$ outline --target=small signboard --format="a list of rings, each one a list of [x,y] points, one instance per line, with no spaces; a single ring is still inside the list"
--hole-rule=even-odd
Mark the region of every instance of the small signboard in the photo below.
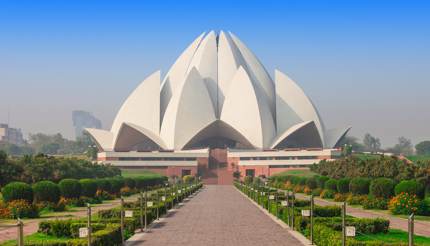
[[[166,197],[164,196],[162,196],[161,199],[163,202],[166,201]]]
[[[147,203],[147,207],[152,207],[153,206],[153,202],[152,201],[148,201]]]
[[[126,210],[125,213],[125,217],[128,218],[129,218],[133,217],[133,211],[131,210]]]
[[[254,191],[254,188],[251,188],[251,191]]]
[[[86,227],[81,227],[83,228],[79,228],[79,237],[82,238],[88,237],[88,228]]]
[[[181,194],[182,192],[182,190],[178,190],[178,194]]]
[[[310,217],[310,210],[301,210],[301,213],[303,217]]]
[[[273,195],[269,195],[269,199],[272,200],[276,199],[275,198],[275,196]]]
[[[285,207],[289,206],[288,205],[288,202],[286,201],[281,201],[281,205]]]
[[[174,196],[177,194],[174,192],[171,194]]]
[[[355,237],[356,233],[356,230],[354,226],[347,226],[345,227],[346,231],[346,236],[349,237]]]

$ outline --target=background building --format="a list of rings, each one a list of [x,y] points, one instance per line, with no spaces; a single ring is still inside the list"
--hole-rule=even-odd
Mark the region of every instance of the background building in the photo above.
[[[76,111],[72,111],[72,117],[73,125],[75,129],[75,136],[76,138],[81,137],[85,128],[90,128],[101,129],[102,127],[101,121],[94,116],[89,112],[84,111],[80,110],[74,110]]]
[[[11,128],[7,125],[9,124],[1,124],[0,122],[0,142],[3,142],[18,145],[23,145],[25,142],[21,129],[13,128]]]
[[[160,71],[155,72],[142,82],[125,101],[117,114],[110,131],[95,129],[86,129],[94,139],[100,151],[98,158],[100,162],[107,162],[123,168],[149,169],[171,176],[180,176],[188,174],[197,174],[203,177],[206,183],[229,184],[233,179],[233,172],[237,171],[243,175],[266,176],[293,168],[305,168],[323,159],[334,159],[341,155],[337,145],[351,128],[327,129],[314,105],[297,84],[281,71],[275,71],[274,81],[254,54],[234,34],[222,32],[218,34],[212,31],[201,35],[184,51],[167,73],[162,81]]]

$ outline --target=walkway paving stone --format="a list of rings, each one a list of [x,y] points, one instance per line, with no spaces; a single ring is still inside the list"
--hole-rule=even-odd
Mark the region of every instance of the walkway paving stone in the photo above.
[[[133,237],[135,243],[129,243],[126,245],[174,246],[178,245],[197,246],[233,246],[244,245],[248,246],[295,245],[302,245],[299,241],[292,236],[287,230],[282,228],[270,218],[261,211],[241,194],[232,186],[215,185],[215,186],[208,185],[192,199],[184,203],[182,207],[175,211],[175,214],[164,219],[147,233],[137,234]]]

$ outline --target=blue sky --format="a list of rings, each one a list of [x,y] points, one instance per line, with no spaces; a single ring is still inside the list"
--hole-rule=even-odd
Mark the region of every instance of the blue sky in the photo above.
[[[1,0],[0,8],[0,122],[6,122],[10,110],[10,123],[26,132],[62,133],[67,137],[72,138],[71,110],[82,109],[92,112],[103,121],[104,127],[108,128],[125,97],[148,75],[159,68],[164,73],[188,44],[202,32],[210,30],[225,30],[234,32],[260,59],[272,75],[275,68],[285,72],[298,83],[313,100],[328,127],[351,125],[353,129],[351,134],[361,138],[367,131],[381,139],[384,146],[392,146],[400,135],[410,138],[416,143],[421,140],[430,139],[430,14],[430,1],[422,1],[221,1],[9,1]]]

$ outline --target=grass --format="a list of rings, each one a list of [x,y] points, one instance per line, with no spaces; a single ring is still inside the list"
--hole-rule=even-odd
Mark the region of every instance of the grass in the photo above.
[[[375,154],[359,153],[354,153],[353,156],[365,161],[368,160],[378,159],[380,156],[379,154]]]
[[[295,169],[297,170],[292,170],[281,172],[277,174],[273,175],[274,176],[280,176],[289,175],[303,177],[311,177],[315,175],[317,175],[317,173],[315,173],[308,169],[301,169],[299,170]]]
[[[42,245],[45,243],[52,242],[67,242],[71,239],[69,238],[59,238],[52,236],[47,235],[42,233],[34,233],[24,238],[24,245],[31,244],[31,243],[34,244],[36,243]],[[17,244],[16,240],[10,240],[0,244],[0,246],[16,246]]]
[[[121,169],[121,175],[124,177],[131,177],[148,176],[161,176],[160,174],[146,170],[142,169]]]
[[[407,158],[411,161],[415,163],[419,161],[430,161],[430,155],[414,155],[410,156],[407,156]]]
[[[354,238],[358,241],[372,241],[376,240],[385,242],[386,243],[400,243],[398,242],[407,243],[408,241],[408,233],[403,231],[394,229],[390,229],[388,233],[386,234],[382,233],[370,235],[359,235]],[[415,245],[426,246],[430,246],[430,237],[416,236],[414,238]]]

